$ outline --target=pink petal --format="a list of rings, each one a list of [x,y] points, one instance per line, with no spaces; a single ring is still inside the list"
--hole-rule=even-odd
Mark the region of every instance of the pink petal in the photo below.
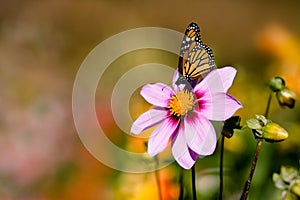
[[[202,91],[207,89],[211,92],[209,93],[224,92],[226,93],[232,84],[235,76],[236,74],[236,69],[235,69],[231,67],[226,67],[222,68],[216,69],[210,72],[199,84],[195,86],[194,90],[196,94],[199,90]]]
[[[189,151],[186,140],[184,134],[183,126],[180,126],[180,127],[177,134],[173,139],[172,142],[172,153],[175,159],[180,166],[186,169],[189,169],[194,165],[195,161],[192,157]]]
[[[196,161],[198,159],[199,155],[189,148],[189,152],[192,158],[192,159]]]
[[[216,147],[217,139],[216,134],[214,128],[208,119],[207,119],[199,113],[195,112],[193,117],[186,117],[184,123],[184,132],[187,143],[189,148],[193,151],[199,155],[209,155],[213,153]]]
[[[173,119],[169,118],[167,118],[154,130],[149,138],[148,145],[148,154],[151,156],[153,156],[161,152],[165,149],[172,134],[173,134],[177,127],[179,123],[179,119],[178,121],[174,121]]]
[[[133,124],[130,132],[137,135],[138,134],[139,134],[143,131],[157,124],[168,117],[168,111],[162,108],[153,108],[140,115]]]
[[[142,87],[140,94],[144,97],[145,100],[151,104],[162,107],[168,107],[170,96],[172,96],[174,93],[172,89],[169,86],[162,83],[158,83],[154,84],[148,84]]]
[[[242,106],[239,101],[230,95],[225,93],[213,93],[215,94],[204,93],[202,97],[201,98],[197,100],[199,104],[199,109],[198,111],[205,117],[210,120],[221,121],[223,121],[231,117],[238,109],[242,108]]]

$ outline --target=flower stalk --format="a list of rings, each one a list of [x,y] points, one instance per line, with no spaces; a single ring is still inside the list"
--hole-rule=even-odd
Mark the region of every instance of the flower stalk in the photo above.
[[[179,196],[178,200],[183,200],[184,192],[183,181],[183,177],[184,173],[182,172],[184,172],[183,168],[180,167],[180,172],[179,183],[180,189]]]
[[[192,188],[193,200],[197,200],[197,197],[196,184],[195,169],[195,163],[192,167]]]
[[[266,119],[268,116],[271,103],[272,98],[273,96],[273,92],[271,92],[269,96],[266,109],[264,117],[265,115]]]
[[[234,129],[239,129],[243,128],[240,125],[241,117],[239,116],[232,116],[224,122],[224,124],[223,128],[221,132],[221,143],[220,162],[220,183],[219,196],[219,200],[222,200],[223,186],[223,164],[224,150],[225,136],[226,138],[230,138],[232,137],[234,133]]]
[[[223,192],[223,163],[224,147],[225,137],[222,133],[221,140],[221,145],[220,160],[220,181],[219,196],[219,200],[222,200]]]
[[[259,139],[257,145],[255,154],[252,164],[250,172],[246,183],[241,197],[240,200],[246,200],[249,192],[251,183],[256,166],[258,158],[261,148],[263,141],[263,139]]]
[[[245,200],[247,199],[251,184],[253,176],[256,166],[257,162],[261,147],[263,143],[263,139],[261,138],[259,138],[257,144],[254,159],[253,159],[250,172],[248,178],[244,187],[243,193],[242,194],[240,200]],[[268,116],[270,107],[273,94],[273,92],[271,92],[268,99],[265,114],[265,119]],[[254,129],[253,131],[255,131]]]

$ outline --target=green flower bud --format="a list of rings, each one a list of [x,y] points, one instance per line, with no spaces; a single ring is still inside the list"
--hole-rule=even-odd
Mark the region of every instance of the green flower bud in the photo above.
[[[297,196],[292,193],[293,192],[288,191],[284,191],[282,194],[282,195],[281,199],[284,200],[298,200]]]
[[[283,128],[279,125],[273,122],[268,122],[262,129],[262,134],[261,138],[262,138],[269,142],[279,142],[285,140],[287,137],[288,139],[288,132]]]
[[[283,89],[276,93],[276,96],[278,101],[280,105],[284,107],[287,106],[289,108],[293,108],[295,104],[296,99],[296,95],[293,91],[286,87],[283,88]]]
[[[279,142],[285,140],[288,136],[288,132],[283,128],[279,125],[271,121],[264,116],[262,115],[258,115],[257,113],[256,118],[257,119],[248,119],[246,122],[247,126],[251,129],[255,137],[255,138],[264,139],[269,142]]]
[[[277,92],[281,90],[284,86],[285,88],[285,80],[283,78],[279,77],[276,77],[272,78],[269,82],[269,84],[268,84],[270,88],[273,92]]]
[[[300,197],[300,178],[298,178],[298,180],[297,178],[293,184],[292,184],[291,188],[291,192],[292,192],[299,197]]]

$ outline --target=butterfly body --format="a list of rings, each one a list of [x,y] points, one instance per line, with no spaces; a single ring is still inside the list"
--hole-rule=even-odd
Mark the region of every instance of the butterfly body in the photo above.
[[[179,77],[176,83],[177,85],[182,84],[186,85],[190,84],[190,87],[194,87],[197,82],[201,81],[203,77],[215,68],[214,57],[211,49],[201,41],[200,29],[196,23],[191,23],[186,29],[184,37],[181,44],[179,61],[178,65]]]

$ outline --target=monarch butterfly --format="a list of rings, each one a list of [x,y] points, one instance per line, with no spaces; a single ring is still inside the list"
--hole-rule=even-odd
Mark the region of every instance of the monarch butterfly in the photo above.
[[[180,74],[179,78],[176,82],[177,85],[184,84],[188,87],[194,87],[198,82],[202,80],[205,75],[215,68],[214,57],[211,49],[206,45],[202,42],[200,34],[200,29],[197,24],[192,22],[186,29],[185,34],[183,38],[180,50],[180,54],[178,66],[178,70]]]

